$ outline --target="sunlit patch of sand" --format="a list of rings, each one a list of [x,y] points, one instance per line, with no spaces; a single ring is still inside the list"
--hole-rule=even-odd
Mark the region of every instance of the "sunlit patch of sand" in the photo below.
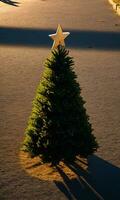
[[[53,167],[49,164],[47,163],[46,165],[45,163],[43,164],[39,157],[31,158],[26,152],[20,151],[20,155],[19,153],[20,158],[20,162],[23,169],[31,176],[37,178],[41,180],[53,181],[55,180],[59,181],[63,181],[63,179],[60,174],[56,168],[57,167]],[[64,164],[66,163],[60,162],[59,167],[69,178],[69,179],[73,179],[77,177],[77,176],[69,167]],[[80,169],[81,167],[85,170],[87,169],[87,165],[81,163],[80,164]],[[87,164],[87,161],[85,160],[86,163]]]

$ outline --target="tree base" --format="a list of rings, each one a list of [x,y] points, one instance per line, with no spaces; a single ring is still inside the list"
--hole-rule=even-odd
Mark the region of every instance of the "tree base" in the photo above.
[[[60,164],[56,166],[52,166],[51,164],[46,163],[42,163],[42,162],[39,156],[37,157],[31,158],[28,153],[21,151],[20,152],[20,162],[22,167],[26,172],[27,173],[31,176],[41,180],[52,181],[64,181],[64,176],[67,176],[70,180],[73,179],[77,178],[77,174],[72,168],[72,166],[77,165],[77,169],[78,168],[82,170],[87,171],[88,164],[87,159],[79,157],[78,156],[75,163],[68,163],[60,162]]]

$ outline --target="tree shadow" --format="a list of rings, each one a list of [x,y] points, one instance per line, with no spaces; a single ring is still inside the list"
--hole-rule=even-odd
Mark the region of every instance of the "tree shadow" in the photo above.
[[[104,160],[96,156],[92,156],[88,159],[89,165],[88,169],[90,174],[89,173],[88,179],[96,190],[100,193],[101,193],[105,200],[109,200],[120,199],[120,168],[119,168]]]
[[[72,30],[67,30],[72,34],[66,40],[66,44],[68,40],[68,48],[84,49],[88,50],[92,48],[92,49],[101,50],[105,50],[105,49],[114,51],[115,50],[119,50],[120,48],[120,34],[119,32],[101,31],[81,30],[74,30],[70,29]],[[49,47],[51,46],[53,41],[47,36],[51,33],[53,33],[56,31],[53,29],[25,28],[5,27],[0,27],[0,45],[20,46],[32,47],[36,48],[43,47]]]
[[[79,178],[70,179],[61,168],[57,166],[57,169],[63,180],[63,182],[58,181],[54,181],[54,182],[61,192],[65,193],[63,194],[68,198],[66,199],[72,200],[76,199],[77,200],[96,200],[96,196],[89,190],[90,189],[86,187],[82,180],[78,177]]]
[[[18,7],[19,2],[14,1],[10,0],[0,0],[2,2],[8,4],[12,6],[14,6]]]
[[[41,162],[37,162],[39,163],[36,163],[28,167],[25,168],[27,169],[32,169],[37,167],[41,165]]]
[[[73,180],[70,180],[68,176],[58,167],[57,168],[58,171],[63,179],[64,183],[56,181],[55,182],[56,186],[64,193],[69,200],[75,199],[77,200],[82,199],[86,200],[90,199],[91,200],[98,199],[103,200],[101,199],[109,200],[120,199],[120,168],[117,167],[111,164],[96,156],[91,156],[88,160],[89,164],[88,169],[88,171],[84,171],[80,166],[78,163],[71,164],[67,164],[67,165],[77,176],[77,178]]]

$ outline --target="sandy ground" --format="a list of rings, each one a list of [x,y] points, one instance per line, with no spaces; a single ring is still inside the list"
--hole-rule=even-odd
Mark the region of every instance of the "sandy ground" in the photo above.
[[[23,140],[24,132],[28,117],[31,111],[31,103],[34,96],[36,87],[40,79],[43,68],[43,62],[49,53],[52,42],[47,35],[54,32],[59,22],[64,29],[72,33],[67,40],[66,45],[70,50],[70,54],[74,57],[75,63],[75,70],[82,88],[82,94],[86,102],[86,106],[92,125],[93,123],[94,133],[100,145],[99,150],[95,156],[89,159],[89,175],[85,176],[86,180],[103,196],[105,200],[109,200],[120,199],[120,136],[120,94],[119,90],[120,86],[120,18],[115,15],[107,1],[103,0],[87,0],[83,1],[77,0],[71,0],[67,1],[63,0],[48,0],[44,1],[40,0],[16,0],[18,7],[10,5],[0,2],[0,200],[34,200],[58,199],[62,200],[67,199],[89,199],[94,200],[90,193],[86,197],[86,189],[84,190],[79,180],[80,173],[77,180],[71,181],[61,171],[60,173],[64,180],[64,184],[60,182],[52,182],[40,180],[29,175],[22,167],[20,163],[19,152],[20,147]]]

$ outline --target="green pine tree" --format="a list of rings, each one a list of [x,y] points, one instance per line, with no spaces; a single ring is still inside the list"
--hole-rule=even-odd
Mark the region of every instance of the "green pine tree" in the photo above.
[[[80,155],[84,157],[94,153],[97,149],[98,145],[94,136],[92,133],[92,130],[88,115],[86,114],[86,110],[84,106],[84,101],[80,94],[81,90],[79,84],[76,80],[76,76],[73,67],[74,63],[72,58],[68,56],[69,52],[63,47],[59,45],[56,50],[52,51],[52,55],[51,58],[46,60],[44,73],[41,81],[37,89],[36,96],[33,102],[33,107],[31,115],[28,122],[28,126],[25,132],[25,137],[23,145],[23,150],[28,151],[31,156],[40,156],[44,162],[49,162],[53,164],[58,164],[60,160],[69,161],[74,161],[77,155]]]

